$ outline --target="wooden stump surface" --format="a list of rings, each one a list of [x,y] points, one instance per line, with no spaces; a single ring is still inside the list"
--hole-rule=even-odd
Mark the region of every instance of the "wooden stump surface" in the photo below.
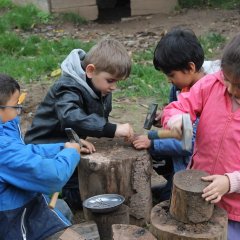
[[[98,139],[92,138],[88,140],[96,146],[96,152],[90,155],[83,155],[78,168],[79,174],[79,179],[80,193],[82,201],[95,195],[111,193],[119,194],[125,197],[125,203],[129,208],[131,224],[141,226],[150,221],[150,212],[152,207],[151,184],[151,180],[152,166],[150,157],[147,151],[136,151],[130,144],[125,142],[121,139],[112,139],[104,138]]]
[[[186,224],[178,221],[173,218],[169,212],[169,201],[164,201],[154,206],[151,212],[151,217],[150,232],[159,240],[227,240],[227,214],[224,210],[217,207],[214,208],[213,214],[209,221],[201,223],[194,224],[194,223],[190,224]]]
[[[145,229],[134,225],[119,224],[115,224],[113,225],[112,226],[113,238],[111,239],[116,240],[156,240],[156,239],[150,232]]]

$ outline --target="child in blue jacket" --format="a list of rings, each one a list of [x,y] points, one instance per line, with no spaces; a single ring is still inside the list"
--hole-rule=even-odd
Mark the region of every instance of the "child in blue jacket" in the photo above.
[[[4,74],[0,74],[0,167],[1,165],[0,177],[0,238],[4,240],[16,240],[20,239],[39,240],[43,239],[71,225],[71,224],[57,208],[51,210],[48,206],[49,198],[45,196],[61,190],[72,174],[80,159],[80,152],[82,151],[78,143],[40,144],[36,145],[30,144],[24,144],[19,127],[19,121],[17,115],[21,113],[22,107],[18,103],[20,92],[20,86],[14,79]]]

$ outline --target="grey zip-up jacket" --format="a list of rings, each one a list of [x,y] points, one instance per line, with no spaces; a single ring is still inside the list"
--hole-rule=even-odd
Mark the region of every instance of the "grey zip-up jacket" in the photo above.
[[[85,72],[81,65],[81,61],[85,57],[85,52],[80,49],[74,49],[61,64],[62,71],[62,75],[58,81],[50,88],[45,98],[38,108],[30,128],[26,133],[25,138],[26,143],[62,142],[68,141],[64,129],[69,127],[75,130],[78,135],[82,138],[91,137],[114,137],[116,129],[116,125],[108,122],[109,113],[112,111],[112,95],[110,94],[104,97],[95,89],[91,83],[91,80],[86,78]]]

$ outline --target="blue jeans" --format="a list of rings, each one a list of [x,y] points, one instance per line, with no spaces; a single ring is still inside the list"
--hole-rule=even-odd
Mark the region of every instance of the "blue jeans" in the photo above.
[[[231,240],[239,240],[240,238],[240,222],[232,221],[233,220],[228,220],[228,238],[226,239]]]
[[[61,211],[62,214],[72,223],[73,218],[73,214],[67,203],[62,199],[58,199],[56,203],[56,208],[60,211]]]

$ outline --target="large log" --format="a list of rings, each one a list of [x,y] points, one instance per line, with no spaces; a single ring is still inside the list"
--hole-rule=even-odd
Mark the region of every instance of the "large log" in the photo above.
[[[217,207],[214,208],[213,214],[209,221],[201,223],[190,223],[188,224],[180,222],[174,219],[169,212],[169,201],[164,201],[154,207],[151,212],[151,217],[150,232],[159,240],[227,240],[227,214],[224,210]]]
[[[206,181],[201,180],[201,177],[209,175],[206,172],[198,170],[186,170],[178,172],[174,175],[173,181],[173,185],[171,201],[170,210],[171,215],[177,220],[186,223],[198,223],[208,221],[211,217],[213,213],[214,205],[204,200],[201,195],[202,195],[203,189],[209,185],[209,182],[204,182]]]
[[[151,160],[147,151],[138,151],[132,148],[130,144],[125,142],[121,139],[108,139],[103,138],[99,139],[89,139],[96,145],[97,152],[90,155],[82,156],[79,166],[79,179],[80,193],[82,201],[95,195],[110,193],[116,193],[125,196],[125,203],[130,209],[130,223],[136,225],[141,226],[147,222],[149,222],[152,205],[152,200],[150,183],[152,168]],[[85,214],[87,220],[89,215]]]
[[[134,225],[119,224],[115,224],[113,225],[112,226],[113,238],[111,239],[116,240],[156,240],[156,239],[150,232],[145,229]]]

